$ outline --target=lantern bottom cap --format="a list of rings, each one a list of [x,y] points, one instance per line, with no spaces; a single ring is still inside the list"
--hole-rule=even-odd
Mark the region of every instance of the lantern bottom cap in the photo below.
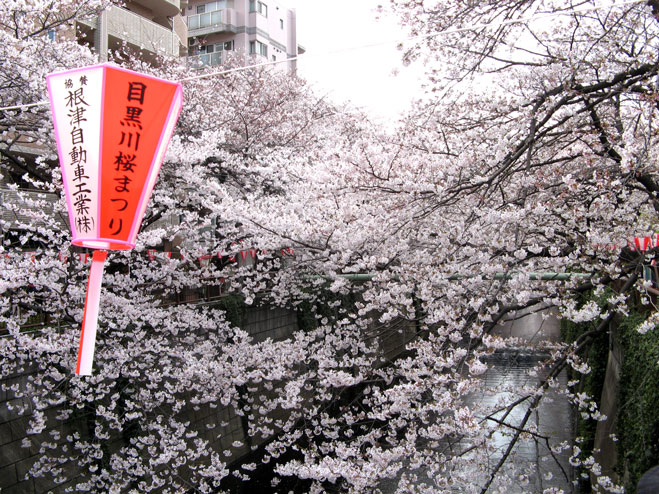
[[[73,244],[80,247],[84,247],[93,249],[114,250],[128,250],[132,249],[136,245],[122,241],[103,239],[78,239],[72,241]]]

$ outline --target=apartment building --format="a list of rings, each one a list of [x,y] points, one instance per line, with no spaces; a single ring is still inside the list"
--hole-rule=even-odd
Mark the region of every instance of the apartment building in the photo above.
[[[219,66],[232,56],[244,65],[266,61],[277,62],[292,59],[305,50],[297,44],[296,11],[275,0],[129,0],[122,7],[112,6],[96,18],[77,22],[76,38],[94,48],[102,59],[107,57],[108,52],[125,46],[138,57],[148,60],[156,54],[185,57],[189,67]],[[293,73],[297,67],[294,59],[280,65]]]
[[[221,65],[228,57],[236,57],[241,63],[246,64],[269,61],[274,62],[291,60],[280,65],[293,73],[296,68],[296,62],[292,59],[305,50],[297,44],[295,11],[274,0],[190,0],[183,12],[188,31],[188,63],[194,67]]]

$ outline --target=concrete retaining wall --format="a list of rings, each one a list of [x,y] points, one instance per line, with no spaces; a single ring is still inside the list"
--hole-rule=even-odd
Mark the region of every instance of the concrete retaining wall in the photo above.
[[[617,433],[617,421],[619,401],[619,386],[622,369],[623,355],[618,340],[617,324],[614,318],[609,329],[609,350],[605,378],[600,405],[600,413],[606,415],[607,419],[597,423],[594,441],[594,457],[601,467],[602,474],[611,478],[616,484],[619,480],[616,471],[618,454],[616,442],[611,437]]]

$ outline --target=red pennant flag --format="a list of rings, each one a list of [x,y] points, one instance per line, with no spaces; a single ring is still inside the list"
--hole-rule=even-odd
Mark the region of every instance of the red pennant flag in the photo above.
[[[635,237],[634,240],[634,244],[637,250],[643,251],[647,250],[651,242],[651,241],[650,237]]]

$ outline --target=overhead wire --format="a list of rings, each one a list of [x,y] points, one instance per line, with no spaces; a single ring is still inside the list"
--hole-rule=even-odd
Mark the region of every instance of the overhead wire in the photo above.
[[[644,2],[646,0],[628,0],[621,2],[614,2],[609,4],[596,6],[583,6],[563,11],[539,14],[533,14],[530,16],[493,22],[483,23],[478,23],[465,27],[448,29],[434,33],[422,34],[404,38],[400,38],[392,40],[387,40],[356,46],[348,47],[319,54],[303,55],[304,59],[322,57],[393,44],[398,44],[446,35],[458,34],[488,27],[499,27],[514,24],[520,24],[533,21],[587,11],[591,11],[622,6]],[[240,71],[295,61],[300,59],[300,54],[283,60],[273,61],[256,64],[208,73],[181,79],[177,82],[185,82],[198,79],[218,76]]]
[[[427,33],[409,37],[383,41],[349,47],[324,53],[296,55],[282,60],[264,62],[206,73],[181,79],[174,82],[185,82],[218,76],[296,61],[303,59],[326,57],[366,49],[393,44],[401,44],[406,42],[423,40],[441,36],[452,35],[490,27],[499,27],[516,24],[520,24],[567,15],[583,12],[600,10],[642,3],[647,0],[625,0],[625,1],[591,6],[585,5],[561,11],[538,14],[534,13],[530,16],[484,23],[476,23],[465,27],[448,29],[433,33]],[[0,111],[8,111],[25,109],[38,106],[48,105],[50,101],[42,101],[35,103],[0,107]]]

